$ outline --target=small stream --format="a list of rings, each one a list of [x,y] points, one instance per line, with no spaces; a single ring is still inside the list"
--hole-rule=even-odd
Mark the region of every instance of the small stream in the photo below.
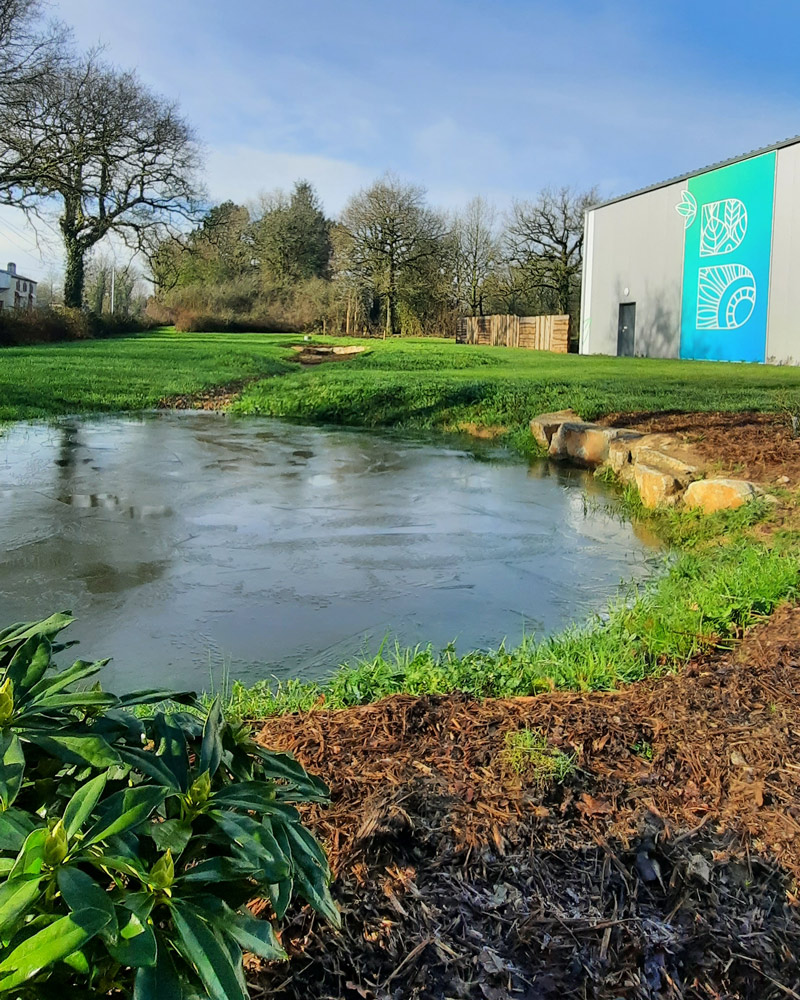
[[[524,634],[546,635],[603,607],[623,580],[643,580],[663,558],[656,542],[607,509],[610,495],[586,473],[540,461],[529,467],[496,446],[470,444],[465,447],[385,433],[298,426],[273,420],[232,418],[212,413],[182,412],[16,424],[0,432],[0,626],[70,608],[80,619],[68,630],[81,658],[114,657],[102,680],[111,691],[153,686],[206,688],[223,674],[249,682],[266,677],[325,677],[344,659],[376,651],[384,639],[406,645],[455,642],[460,651],[518,642]]]

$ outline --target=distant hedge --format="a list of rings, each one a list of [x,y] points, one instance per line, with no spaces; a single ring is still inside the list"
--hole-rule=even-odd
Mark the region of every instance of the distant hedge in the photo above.
[[[12,310],[0,312],[0,346],[15,346],[38,343],[50,343],[60,341],[92,339],[140,331],[150,328],[153,324],[150,320],[125,316],[99,315],[77,309],[34,309],[30,310]]]

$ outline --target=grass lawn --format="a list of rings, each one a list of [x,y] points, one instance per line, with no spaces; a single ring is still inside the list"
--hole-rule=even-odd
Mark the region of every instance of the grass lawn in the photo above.
[[[288,370],[286,344],[298,341],[298,336],[272,335],[179,334],[169,330],[112,339],[0,348],[0,421],[30,419],[83,412],[106,412],[152,408],[165,396],[194,392],[247,377],[278,374]]]
[[[572,407],[586,420],[611,412],[682,410],[752,410],[800,412],[800,368],[739,364],[563,355],[522,350],[457,345],[450,341],[421,340],[369,341],[370,352],[345,363],[323,365],[249,386],[234,409],[239,412],[363,426],[393,426],[411,429],[458,430],[469,426],[506,428],[511,444],[526,452],[532,445],[527,423],[535,413]]]
[[[194,392],[262,374],[266,378],[248,386],[234,409],[241,413],[288,417],[302,421],[456,431],[468,425],[506,428],[510,443],[524,451],[531,445],[526,423],[534,413],[571,406],[588,420],[613,411],[698,410],[752,410],[800,412],[800,368],[718,363],[553,355],[545,352],[467,346],[439,340],[368,341],[369,352],[350,361],[301,369],[288,361],[290,344],[300,342],[298,335],[220,334],[179,334],[167,329],[124,338],[0,349],[0,420],[28,419],[78,412],[106,412],[154,407],[163,397]],[[365,343],[317,337],[316,342]]]

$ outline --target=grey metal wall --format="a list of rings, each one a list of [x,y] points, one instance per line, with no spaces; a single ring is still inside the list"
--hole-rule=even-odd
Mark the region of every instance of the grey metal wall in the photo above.
[[[776,180],[774,206],[766,355],[766,362],[800,364],[800,144],[779,149],[777,155]]]
[[[677,357],[680,352],[681,301],[684,231],[675,207],[681,200],[682,183],[677,183],[590,211],[588,215],[587,245],[585,251],[584,290],[581,325],[581,353],[616,355],[619,303],[636,302],[635,354],[652,357]]]

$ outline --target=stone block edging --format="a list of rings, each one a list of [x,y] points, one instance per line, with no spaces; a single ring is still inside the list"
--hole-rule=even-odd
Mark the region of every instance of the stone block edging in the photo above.
[[[723,509],[733,509],[763,494],[756,484],[747,481],[727,478],[706,478],[702,464],[689,449],[663,434],[646,434],[627,428],[612,428],[582,421],[573,410],[562,410],[533,417],[530,423],[531,431],[536,441],[552,460],[567,462],[585,468],[609,467],[623,482],[635,484],[645,507],[672,506],[679,502],[690,508],[698,508],[708,513]]]

